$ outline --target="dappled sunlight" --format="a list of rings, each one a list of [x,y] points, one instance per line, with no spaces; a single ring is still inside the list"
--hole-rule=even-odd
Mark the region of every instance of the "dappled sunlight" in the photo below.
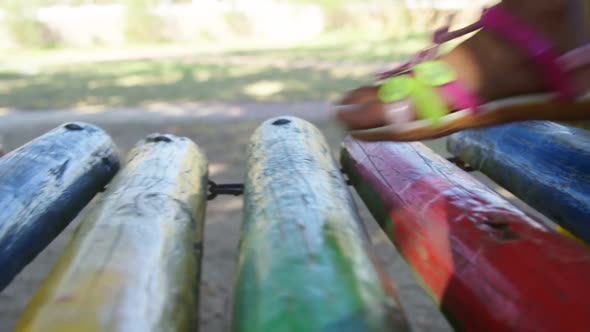
[[[78,114],[93,114],[103,112],[107,109],[106,107],[99,105],[91,105],[87,106],[79,106],[72,109],[71,112]]]
[[[226,213],[232,211],[240,211],[243,207],[243,201],[241,197],[235,197],[225,196],[208,203],[208,212],[212,215],[219,212],[217,211],[222,210],[226,212]],[[235,220],[229,220],[222,218],[207,218],[207,225],[215,225],[221,223],[225,223],[230,222],[234,223],[239,223],[241,218],[237,215]]]
[[[418,49],[421,49],[427,46],[427,39],[410,39],[402,41],[397,41],[391,40],[376,44],[370,45],[364,45],[367,47],[361,52],[365,52],[375,57],[381,58],[385,60],[389,57],[396,58],[400,55],[405,57],[406,55],[414,52]]]
[[[192,76],[195,80],[201,82],[205,82],[213,78],[213,74],[211,71],[200,69],[195,69]]]
[[[230,52],[225,55],[230,56],[255,56],[260,59],[268,59],[288,61],[293,60],[336,61],[353,61],[360,64],[378,61],[395,62],[406,58],[418,50],[428,45],[428,39],[421,36],[403,39],[377,38],[364,36],[361,38],[331,43],[324,43],[317,45],[310,44],[294,48],[278,48],[267,49],[263,51],[259,50],[242,50]]]
[[[68,64],[43,69],[35,76],[20,75],[16,69],[0,72],[0,105],[22,110],[59,109],[94,106],[115,107],[149,107],[151,111],[163,112],[169,115],[184,115],[187,111],[176,107],[167,107],[157,110],[153,106],[159,103],[180,105],[190,103],[299,102],[336,100],[345,91],[371,82],[375,72],[415,51],[420,41],[367,40],[320,46],[312,46],[293,48],[253,49],[214,55],[198,55],[170,58],[101,62],[93,64]],[[224,111],[230,114],[242,114],[243,110],[233,108]],[[199,108],[198,112],[209,114],[209,108]]]
[[[159,115],[184,117],[188,116],[197,117],[208,117],[214,115],[221,115],[224,117],[237,117],[244,115],[245,111],[243,107],[222,103],[209,104],[199,103],[184,103],[176,104],[157,102],[143,105],[146,112],[161,114]]]
[[[0,107],[0,116],[9,114],[15,112],[15,109],[11,108],[4,108]]]
[[[28,80],[24,79],[16,79],[8,82],[8,84],[4,84],[0,85],[0,93],[7,93],[15,89],[19,89],[26,88],[30,83]]]
[[[111,86],[113,83],[113,81],[111,80],[98,79],[96,80],[92,80],[87,83],[87,85],[88,89],[92,90],[106,87]]]
[[[263,66],[255,65],[243,65],[245,66],[233,67],[229,68],[227,72],[227,77],[232,78],[237,78],[249,75],[253,75],[258,74],[268,69]]]
[[[367,81],[371,78],[370,74],[374,74],[378,72],[372,67],[360,66],[343,66],[343,67],[330,70],[330,75],[335,79],[342,79],[344,80],[349,79],[352,77],[367,77]],[[378,70],[385,70],[388,66],[383,66]]]
[[[210,163],[209,166],[209,176],[216,176],[228,170],[229,166],[228,164],[216,163]]]
[[[284,82],[274,81],[259,81],[245,86],[244,90],[246,94],[251,96],[255,98],[262,98],[271,96],[279,93],[284,90],[285,86]]]
[[[122,77],[117,79],[113,82],[115,86],[122,87],[130,87],[150,85],[168,84],[172,84],[178,81],[182,78],[182,73],[169,73],[166,75],[157,76],[145,75],[137,75]]]

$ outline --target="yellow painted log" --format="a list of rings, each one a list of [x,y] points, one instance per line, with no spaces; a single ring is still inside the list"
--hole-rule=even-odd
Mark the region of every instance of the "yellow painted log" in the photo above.
[[[167,135],[152,135],[138,144],[129,155],[128,165],[114,179],[100,200],[87,214],[55,267],[36,295],[17,325],[16,331],[68,332],[117,331],[123,332],[172,331],[193,331],[197,329],[201,246],[206,196],[207,161],[204,155],[191,140]]]
[[[590,248],[590,246],[585,242],[579,238],[577,237],[567,230],[560,226],[557,226],[557,232],[589,248]]]

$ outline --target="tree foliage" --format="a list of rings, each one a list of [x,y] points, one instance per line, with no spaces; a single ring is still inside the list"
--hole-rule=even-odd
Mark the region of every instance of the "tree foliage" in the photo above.
[[[39,5],[39,1],[5,0],[3,7],[5,13],[5,17],[3,23],[12,40],[21,47],[39,47],[48,46],[48,44],[44,37],[44,30],[42,25],[36,19],[36,11]]]

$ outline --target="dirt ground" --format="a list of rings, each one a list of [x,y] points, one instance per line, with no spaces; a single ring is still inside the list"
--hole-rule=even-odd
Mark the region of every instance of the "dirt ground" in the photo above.
[[[247,109],[256,105],[205,105],[195,106],[194,111],[172,112],[169,108],[147,112],[143,110],[119,110],[97,113],[48,112],[0,114],[0,134],[8,151],[19,146],[66,121],[79,120],[90,122],[103,128],[110,134],[120,149],[122,157],[140,139],[153,132],[165,132],[191,138],[205,150],[210,162],[210,174],[213,179],[223,182],[241,182],[244,176],[245,149],[250,135],[262,120],[274,116],[289,114],[299,116],[313,122],[323,131],[336,154],[344,133],[330,121],[326,105],[310,103],[263,105],[255,115]],[[237,255],[242,205],[241,198],[223,197],[209,203],[207,208],[202,273],[200,313],[201,317],[200,332],[215,332],[227,330],[231,319],[230,310]],[[371,235],[376,252],[393,279],[411,324],[415,331],[452,331],[449,325],[415,279],[410,269],[365,209],[360,201],[361,214]],[[69,240],[78,222],[74,221],[58,238],[18,275],[11,285],[0,294],[0,332],[11,331],[17,319]],[[444,153],[444,140],[427,143],[439,153]]]

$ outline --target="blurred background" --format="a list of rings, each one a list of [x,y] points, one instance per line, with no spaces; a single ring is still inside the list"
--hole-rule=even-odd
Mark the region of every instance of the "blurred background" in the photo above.
[[[473,21],[486,1],[478,0],[154,0],[2,0],[0,14],[0,106],[5,110],[37,110],[82,107],[144,106],[154,103],[204,102],[213,101],[238,102],[281,102],[334,100],[345,89],[367,82],[377,69],[404,59],[428,42],[427,33],[444,23],[448,13],[460,10],[457,25]]]
[[[373,74],[406,58],[430,42],[429,33],[445,23],[448,13],[457,12],[456,26],[472,23],[489,1],[479,0],[78,0],[0,0],[0,142],[8,152],[66,121],[86,121],[100,126],[112,136],[124,156],[136,142],[152,132],[165,132],[189,137],[204,149],[209,159],[210,177],[221,183],[242,181],[245,173],[244,164],[249,137],[262,120],[279,115],[295,115],[310,120],[324,132],[336,155],[344,132],[329,117],[330,104],[347,90],[372,81]],[[201,332],[224,331],[230,320],[232,291],[241,218],[242,198],[222,197],[208,204],[201,289]],[[395,280],[402,299],[412,310],[412,323],[416,331],[451,331],[447,323],[416,282],[408,268],[363,208],[363,214],[379,256]],[[0,332],[10,331],[24,308],[68,242],[79,221],[74,221],[0,296]],[[435,141],[427,143],[442,154],[444,142]]]

